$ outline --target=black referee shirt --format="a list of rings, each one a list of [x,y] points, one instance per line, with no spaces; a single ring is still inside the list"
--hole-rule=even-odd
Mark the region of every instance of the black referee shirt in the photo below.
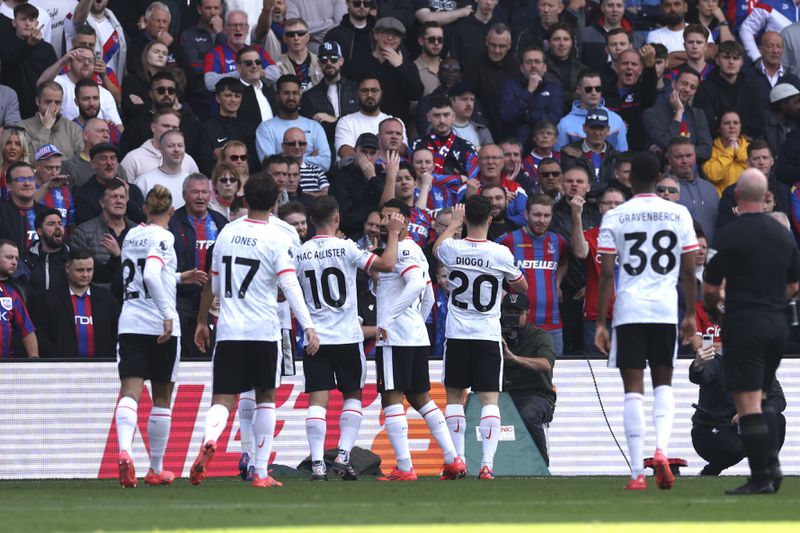
[[[709,251],[710,260],[705,269],[705,282],[719,286],[726,279],[726,316],[756,312],[761,313],[785,312],[787,304],[786,284],[798,281],[800,274],[800,263],[798,259],[798,249],[790,231],[768,215],[761,213],[746,213],[719,230],[716,235],[714,244]]]

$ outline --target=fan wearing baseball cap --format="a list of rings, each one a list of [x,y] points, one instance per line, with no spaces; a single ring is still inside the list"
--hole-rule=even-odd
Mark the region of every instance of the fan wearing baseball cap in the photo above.
[[[71,230],[75,223],[75,207],[71,192],[71,186],[69,176],[62,174],[62,164],[63,154],[55,145],[45,144],[36,150],[34,157],[35,161],[36,191],[34,201],[59,211],[64,225]]]
[[[618,154],[608,140],[610,134],[609,113],[605,109],[595,108],[587,112],[583,125],[584,139],[576,141],[567,145],[562,148],[561,156],[562,166],[565,171],[576,166],[582,166],[589,171],[592,193],[598,193],[608,181],[614,178],[614,163]]]

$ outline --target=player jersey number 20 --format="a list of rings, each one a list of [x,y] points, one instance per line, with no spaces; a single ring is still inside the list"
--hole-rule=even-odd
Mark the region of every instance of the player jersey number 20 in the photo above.
[[[633,241],[628,252],[629,260],[623,266],[628,275],[635,276],[642,274],[649,263],[654,272],[661,275],[667,274],[675,268],[677,261],[674,249],[678,239],[675,233],[669,230],[662,230],[655,233],[652,237],[651,242],[654,252],[649,259],[642,247],[648,239],[648,234],[644,232],[635,232],[623,234],[626,242]]]
[[[472,283],[472,305],[478,312],[489,312],[495,305],[498,293],[499,285],[497,278],[493,276],[484,274],[476,277]],[[469,303],[459,300],[458,297],[469,289],[470,281],[467,275],[463,272],[457,270],[453,270],[448,277],[451,282],[457,280],[460,282],[459,286],[452,289],[451,294],[451,301],[455,307],[465,310],[469,308]],[[481,291],[484,284],[488,284],[490,292],[488,302],[485,303],[481,301]]]

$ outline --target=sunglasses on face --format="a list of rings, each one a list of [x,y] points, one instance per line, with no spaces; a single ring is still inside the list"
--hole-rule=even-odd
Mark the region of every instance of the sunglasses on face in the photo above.
[[[250,60],[244,60],[240,63],[247,67],[250,67],[254,65],[258,66],[262,66],[262,59],[258,58],[260,59]]]
[[[308,30],[297,30],[293,31],[287,31],[283,34],[288,38],[291,38],[302,37],[308,34]]]
[[[217,180],[221,183],[226,184],[231,184],[236,183],[240,180],[239,179],[235,177],[222,177]]]
[[[539,172],[539,176],[547,178],[550,177],[557,177],[561,176],[562,173],[559,171],[551,171],[549,172]]]
[[[334,63],[338,62],[339,58],[339,56],[318,56],[318,61],[321,63]]]
[[[286,146],[297,147],[303,147],[307,146],[307,142],[305,141],[291,141],[290,142],[286,142],[282,143]]]
[[[587,86],[583,88],[585,89],[584,90],[587,94],[590,93],[594,93],[592,92],[600,93],[601,91],[601,86]]]
[[[675,194],[679,193],[679,189],[677,187],[663,186],[657,186],[656,188],[656,192],[661,193],[666,193]]]
[[[425,38],[425,41],[429,43],[430,44],[442,44],[444,40],[443,37],[437,36],[430,36]]]
[[[24,176],[16,178],[13,181],[17,183],[24,183],[26,182],[30,183],[34,183],[36,180],[35,176]]]
[[[229,155],[228,158],[232,161],[246,161],[247,159],[247,155],[237,155],[233,154],[235,155]]]
[[[174,87],[167,87],[161,86],[163,87],[158,87],[154,88],[157,94],[162,95],[167,94],[171,95],[175,95],[176,93],[176,88]]]
[[[371,0],[352,0],[350,3],[351,6],[355,8],[359,8],[370,7],[371,3]]]

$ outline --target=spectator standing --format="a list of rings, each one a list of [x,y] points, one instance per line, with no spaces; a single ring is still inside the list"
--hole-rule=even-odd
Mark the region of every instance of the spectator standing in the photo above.
[[[71,24],[76,28],[83,24],[87,24],[95,30],[96,38],[94,50],[100,53],[102,71],[100,75],[105,74],[109,77],[113,76],[113,80],[118,85],[124,80],[125,68],[128,50],[126,35],[119,21],[111,9],[107,8],[108,0],[80,0],[75,8]],[[69,39],[66,22],[65,24],[65,36]]]
[[[254,149],[253,141],[256,126],[252,120],[244,118],[241,112],[242,96],[244,87],[239,80],[230,77],[221,79],[217,84],[215,99],[218,105],[218,112],[207,119],[202,123],[207,142],[215,152],[229,140],[236,140],[246,143],[250,143]]]
[[[33,199],[37,202],[59,211],[61,215],[63,224],[71,231],[74,225],[75,217],[75,209],[71,191],[72,186],[68,176],[61,174],[63,156],[54,145],[47,144],[41,147],[35,152],[36,192]]]
[[[421,53],[414,62],[417,67],[419,76],[424,88],[423,97],[432,93],[435,89],[441,85],[439,77],[439,71],[442,60],[442,52],[444,48],[444,30],[437,22],[432,21],[424,23],[420,28],[417,42],[421,48]]]
[[[587,66],[595,70],[600,70],[608,63],[608,52],[606,48],[606,37],[611,29],[622,28],[625,32],[630,34],[634,32],[634,27],[630,20],[625,16],[626,8],[626,0],[601,0],[600,5],[601,16],[594,23],[583,28],[581,35],[581,61]],[[634,47],[639,48],[639,42]]]
[[[640,51],[631,49],[622,51],[612,63],[614,69],[616,73],[616,84],[612,87],[603,87],[603,96],[608,109],[618,113],[627,126],[627,136],[629,148],[635,151],[643,151],[647,149],[643,112],[655,104],[657,96],[657,78],[655,66],[656,57],[655,50],[651,45],[644,45]]]
[[[223,8],[223,0],[200,0],[196,5],[198,20],[196,24],[183,30],[179,36],[178,49],[179,53],[178,61],[187,76],[187,100],[194,109],[198,110],[209,109],[211,102],[209,95],[205,87],[204,74],[205,58],[214,48],[223,44],[226,39],[224,31]],[[228,3],[228,9],[238,9]]]
[[[549,73],[557,78],[561,84],[564,95],[565,112],[572,108],[572,103],[576,96],[576,90],[578,74],[586,68],[576,56],[574,30],[570,24],[560,22],[550,27],[549,40],[550,46],[546,54],[547,68]]]
[[[795,2],[776,2],[769,0],[765,2],[759,2],[752,6],[748,6],[748,13],[745,18],[738,27],[740,40],[752,62],[756,62],[759,57],[763,57],[760,53],[760,47],[756,43],[760,34],[763,40],[763,34],[771,32],[781,32],[799,19]],[[791,62],[786,64],[792,66]]]
[[[162,2],[155,1],[150,3],[144,14],[144,27],[139,33],[132,36],[128,32],[128,51],[126,61],[126,65],[129,72],[137,67],[136,63],[138,62],[145,47],[151,41],[157,40],[168,46],[169,52],[167,64],[171,65],[176,62],[177,43],[174,42],[175,38],[170,33],[169,28],[172,17],[168,6]]]

